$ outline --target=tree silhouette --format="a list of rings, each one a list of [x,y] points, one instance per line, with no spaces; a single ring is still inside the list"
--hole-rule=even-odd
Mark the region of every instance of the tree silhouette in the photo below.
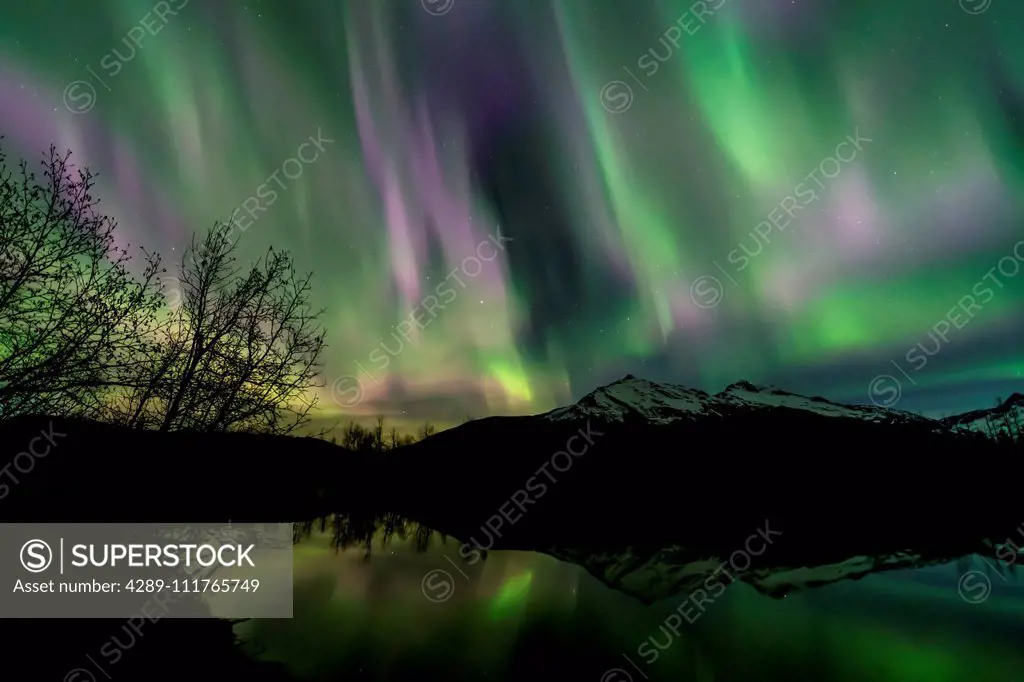
[[[158,258],[144,253],[145,265],[139,278],[129,271],[128,247],[117,247],[114,236],[116,222],[95,212],[99,201],[90,195],[96,179],[87,169],[77,171],[69,161],[71,152],[60,155],[53,146],[42,159],[43,175],[41,181],[22,160],[16,172],[8,166],[6,155],[0,149],[0,418],[29,413],[103,418],[109,397],[122,386],[133,384],[138,358],[154,351],[154,331],[162,298],[153,284],[160,271]]]
[[[171,430],[240,431],[287,434],[306,423],[317,401],[318,374],[325,333],[319,323],[320,311],[309,310],[310,276],[298,277],[289,254],[271,249],[246,272],[235,266],[234,243],[227,238],[228,232],[218,225],[201,239],[194,238],[181,260],[181,301],[162,328],[158,353],[144,365],[143,375],[125,400],[127,421],[131,426]]]
[[[372,434],[374,450],[377,452],[382,452],[385,448],[385,431],[384,427],[385,419],[383,416],[378,416],[376,419]]]
[[[377,417],[373,426],[368,428],[354,422],[350,422],[343,428],[339,444],[352,451],[380,453],[413,444],[418,440],[417,435],[411,434],[400,434],[396,428],[385,429],[385,417]],[[420,436],[425,432],[431,435],[434,431],[434,427],[427,422],[420,430]]]
[[[371,432],[355,422],[351,422],[343,429],[341,443],[346,449],[362,452],[371,451],[375,449]]]
[[[97,212],[98,201],[90,195],[96,178],[88,169],[78,170],[52,146],[43,159],[42,181],[22,162],[12,171],[0,149],[0,419],[27,414],[81,417],[151,430],[236,431],[289,434],[307,423],[317,402],[318,375],[325,334],[319,321],[322,311],[310,310],[310,275],[298,276],[289,253],[270,250],[248,269],[237,266],[231,232],[219,223],[203,237],[194,237],[180,260],[179,300],[170,306],[158,278],[165,271],[158,256],[142,251],[143,265],[133,267],[127,250],[115,238],[116,221]],[[381,453],[414,443],[417,436],[386,430],[383,416],[370,430],[351,423],[341,435],[341,444],[351,449]],[[419,438],[431,437],[435,428],[427,422],[419,430]]]
[[[1013,444],[1017,446],[1024,446],[1024,428],[1021,424],[1017,406],[1020,401],[1020,394],[1014,393],[1011,397],[1005,400],[1001,397],[996,397],[995,408],[991,411],[985,414],[985,430],[990,438],[1001,443]]]

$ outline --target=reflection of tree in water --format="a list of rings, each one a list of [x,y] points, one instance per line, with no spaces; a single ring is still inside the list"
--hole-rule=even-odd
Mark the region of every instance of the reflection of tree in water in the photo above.
[[[332,545],[339,550],[347,550],[361,547],[364,551],[364,560],[368,561],[371,557],[375,538],[379,538],[379,548],[382,552],[395,537],[401,541],[411,541],[417,553],[424,553],[430,548],[435,535],[439,537],[442,545],[447,543],[447,536],[396,513],[375,514],[354,512],[356,513],[335,514],[312,521],[294,523],[294,541],[298,543],[315,533],[332,533]]]
[[[225,524],[195,524],[165,527],[156,525],[149,531],[148,540],[160,543],[189,544],[210,544],[216,548],[226,544],[238,545],[255,544],[260,549],[288,549],[287,537],[281,537],[280,524],[274,523],[253,523],[233,524],[229,521]],[[293,543],[295,537],[293,532]]]

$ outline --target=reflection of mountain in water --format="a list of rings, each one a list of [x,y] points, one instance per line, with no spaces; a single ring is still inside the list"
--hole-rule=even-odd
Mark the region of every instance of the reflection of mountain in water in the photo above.
[[[1018,576],[1019,550],[1024,547],[1024,525],[1017,529],[1018,537],[985,540],[970,553],[950,554],[908,551],[869,555],[852,555],[836,561],[831,552],[814,561],[813,551],[801,547],[798,556],[784,545],[774,546],[757,556],[742,556],[735,551],[692,550],[678,545],[643,549],[635,547],[607,548],[596,550],[544,547],[519,547],[515,549],[536,551],[582,567],[609,587],[648,603],[675,596],[710,590],[739,581],[747,584],[766,596],[780,599],[795,590],[813,588],[845,580],[856,579],[878,572],[934,566],[954,562],[963,579],[978,574],[1004,581],[1015,580]],[[395,513],[379,515],[337,514],[314,521],[296,524],[295,542],[300,543],[315,534],[330,533],[332,546],[338,550],[363,549],[363,561],[370,561],[374,551],[386,551],[394,540],[411,543],[420,554],[438,546],[449,559],[471,565],[469,546]],[[481,549],[480,556],[486,560],[487,552]]]

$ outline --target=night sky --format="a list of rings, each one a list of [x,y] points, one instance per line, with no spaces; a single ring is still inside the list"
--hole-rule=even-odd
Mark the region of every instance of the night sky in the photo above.
[[[1023,385],[1024,210],[1024,5],[1006,0],[709,0],[705,3],[595,0],[135,1],[60,2],[37,0],[0,9],[0,131],[9,154],[34,159],[53,142],[102,175],[96,193],[121,226],[122,240],[177,258],[194,232],[233,217],[240,257],[253,259],[271,245],[292,250],[301,269],[314,271],[315,298],[329,331],[322,404],[327,412],[455,421],[467,415],[534,413],[563,404],[627,373],[717,391],[740,379],[850,402],[876,401],[937,414],[988,405]],[[174,303],[174,271],[163,282]]]

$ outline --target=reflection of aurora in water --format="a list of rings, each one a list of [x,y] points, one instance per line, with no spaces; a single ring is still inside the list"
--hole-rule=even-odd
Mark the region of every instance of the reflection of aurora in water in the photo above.
[[[782,600],[768,600],[744,585],[731,586],[693,626],[686,626],[650,666],[635,651],[645,641],[669,642],[660,626],[682,598],[647,607],[604,586],[582,569],[536,553],[492,552],[478,571],[463,579],[445,558],[458,556],[456,540],[418,554],[408,541],[394,541],[364,562],[362,550],[334,551],[326,535],[296,546],[294,620],[249,622],[237,628],[266,648],[266,658],[282,660],[310,680],[328,672],[338,679],[425,680],[427,672],[448,679],[532,679],[522,667],[523,657],[541,662],[571,679],[598,680],[609,667],[629,666],[621,657],[627,653],[652,680],[685,678],[703,681],[734,679],[814,679],[820,682],[1004,682],[1015,679],[1024,661],[1019,645],[1024,627],[1024,583],[994,578],[994,593],[982,603],[968,605],[957,592],[957,570],[951,566],[877,575],[793,594]],[[457,582],[450,600],[435,604],[424,597],[420,585],[426,572],[447,567]]]

